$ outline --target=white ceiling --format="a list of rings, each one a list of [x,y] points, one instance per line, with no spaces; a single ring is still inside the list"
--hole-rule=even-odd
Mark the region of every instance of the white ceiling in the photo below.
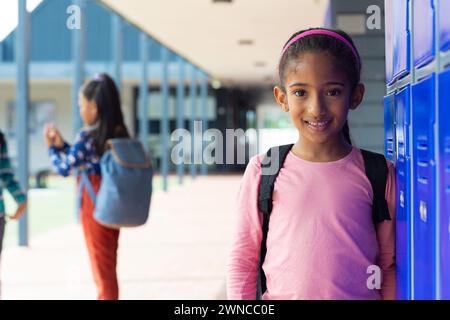
[[[170,48],[209,73],[213,77],[218,79],[225,83],[239,83],[256,84],[272,81],[276,73],[277,61],[283,45],[292,33],[305,28],[323,26],[329,0],[234,0],[230,3],[215,3],[211,0],[102,0],[102,2]],[[238,44],[239,39],[251,39],[254,45],[244,46]],[[264,66],[255,66],[260,63]]]

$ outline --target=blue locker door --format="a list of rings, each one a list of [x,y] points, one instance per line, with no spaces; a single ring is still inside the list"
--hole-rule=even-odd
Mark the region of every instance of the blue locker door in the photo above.
[[[435,179],[434,138],[433,127],[435,119],[435,75],[433,74],[423,80],[412,86],[413,142],[413,153],[414,173],[413,182],[414,186],[413,205],[414,235],[414,299],[435,299],[435,213]]]
[[[394,36],[395,32],[394,27],[394,10],[393,1],[385,1],[385,53],[386,75],[386,83],[388,84],[392,83],[394,79],[393,75],[394,69],[393,65],[394,47]]]
[[[395,162],[394,156],[395,146],[395,107],[394,94],[392,94],[384,97],[384,118],[385,140],[385,155],[388,160]]]
[[[410,0],[398,0],[392,1],[394,4],[394,23],[395,27],[394,54],[394,78],[400,78],[404,76],[410,72],[410,35],[408,27],[409,21],[409,4]]]
[[[448,15],[450,12],[450,1],[448,0],[441,0],[439,1],[440,9],[439,7],[440,19],[440,46],[442,51],[445,51],[450,50],[450,19],[448,19]]]
[[[392,1],[385,1],[385,9],[386,47],[385,51],[386,55],[386,78],[387,84],[392,84],[395,80],[404,76],[410,72],[410,62],[409,58],[410,54],[410,35],[408,27],[409,21],[409,0],[400,0]]]
[[[410,139],[409,135],[410,119],[410,87],[407,86],[395,95],[396,119],[396,175],[397,192],[396,211],[397,211],[396,220],[397,224],[396,229],[396,249],[397,275],[397,295],[398,299],[411,299],[411,249],[410,245],[411,229],[411,219],[410,188],[410,160],[409,147]]]
[[[425,65],[434,59],[435,53],[435,45],[434,28],[435,30],[434,0],[421,0],[419,1],[413,1],[414,11],[414,36],[413,40],[414,46],[414,66],[420,67]]]
[[[440,73],[439,80],[439,142],[440,172],[441,184],[439,187],[440,197],[440,242],[441,298],[446,300],[450,299],[450,89],[450,70]]]

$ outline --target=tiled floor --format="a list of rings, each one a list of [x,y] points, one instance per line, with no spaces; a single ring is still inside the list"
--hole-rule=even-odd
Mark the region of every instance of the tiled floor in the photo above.
[[[225,266],[233,228],[235,201],[241,176],[233,176],[218,176],[198,177],[193,181],[187,177],[183,186],[172,187],[167,193],[159,192],[154,195],[151,206],[151,216],[145,227],[123,230],[120,241],[118,273],[121,299],[225,299]],[[95,299],[96,293],[90,271],[81,228],[76,225],[69,225],[33,239],[29,248],[10,247],[2,253],[2,299]]]

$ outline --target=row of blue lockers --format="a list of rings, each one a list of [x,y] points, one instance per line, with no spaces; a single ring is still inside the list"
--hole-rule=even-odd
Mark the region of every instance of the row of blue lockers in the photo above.
[[[448,18],[450,14],[450,0],[385,0],[386,55],[386,80],[388,84],[392,84],[395,80],[404,76],[411,71],[410,55],[413,52],[414,67],[420,67],[426,65],[435,58],[436,52],[436,40],[439,40],[439,46],[441,51],[446,51],[450,49],[450,19]],[[438,22],[437,13],[441,12],[441,17]],[[414,16],[410,18],[410,6]],[[438,36],[435,31],[436,25],[438,29]],[[414,34],[411,45],[410,37]]]
[[[396,164],[397,182],[397,291],[399,299],[450,299],[450,67],[437,71],[436,67],[420,79],[413,81],[403,81],[406,76],[411,73],[411,63],[414,69],[430,66],[435,60],[437,53],[450,53],[450,21],[447,17],[450,12],[450,0],[385,0],[386,28],[386,84],[396,89],[385,97],[385,155]],[[438,19],[438,14],[444,18]]]
[[[397,177],[397,257],[399,298],[412,299],[414,286],[414,299],[435,299],[438,285],[443,299],[450,299],[450,69],[436,74],[432,74],[412,85],[407,86],[385,97],[385,118],[386,154],[388,158],[396,163]],[[436,221],[438,192],[440,197],[440,222]],[[439,170],[437,170],[435,144],[437,138],[438,144]],[[438,79],[439,95],[435,96],[436,76]],[[436,117],[435,108],[437,102],[439,106],[439,117]],[[434,131],[435,121],[439,129],[437,136]],[[409,135],[412,122],[412,136]],[[436,274],[440,267],[440,277]],[[411,201],[411,188],[414,194]]]

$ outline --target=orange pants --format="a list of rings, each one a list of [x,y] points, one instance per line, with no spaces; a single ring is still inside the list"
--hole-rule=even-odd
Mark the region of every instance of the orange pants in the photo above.
[[[80,218],[90,259],[93,276],[97,287],[99,300],[118,300],[119,295],[117,275],[116,272],[118,243],[119,235],[119,230],[108,228],[98,223],[93,217],[94,205],[85,187],[83,188],[82,197],[82,201],[80,211]],[[96,175],[90,175],[89,179],[94,189],[96,194],[100,187],[101,177]]]

